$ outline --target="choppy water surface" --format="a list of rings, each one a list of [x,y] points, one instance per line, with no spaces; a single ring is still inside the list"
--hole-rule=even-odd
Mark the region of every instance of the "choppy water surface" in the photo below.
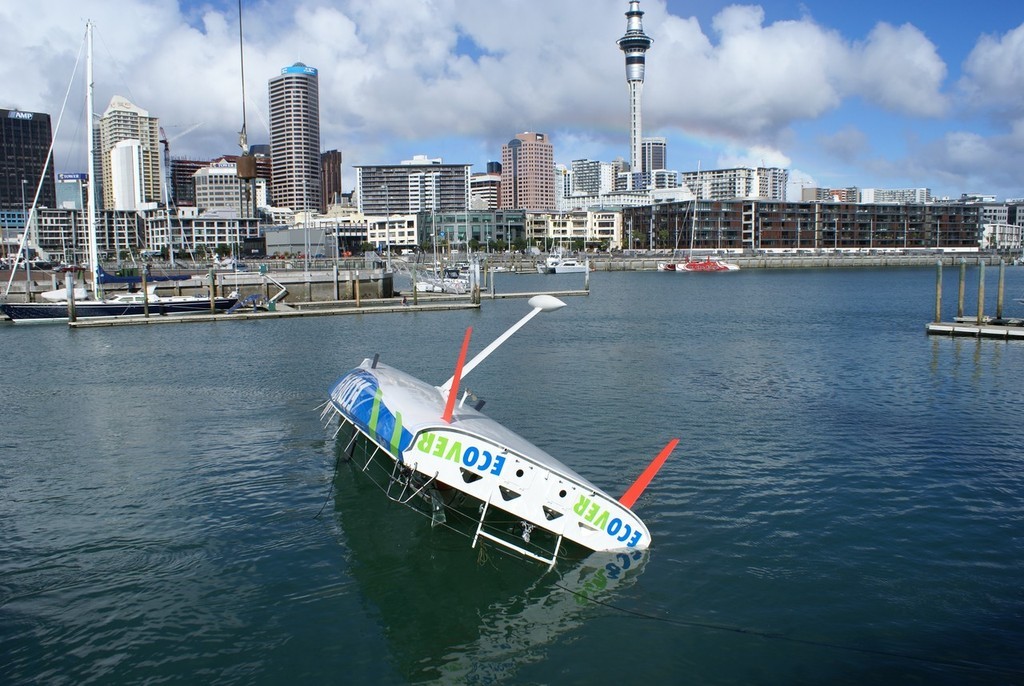
[[[927,337],[923,325],[934,313],[934,271],[902,270],[745,272],[721,275],[597,273],[591,295],[531,323],[466,380],[493,415],[615,494],[623,490],[670,437],[682,438],[678,449],[636,508],[652,531],[654,546],[645,557],[592,558],[545,574],[532,565],[470,549],[468,542],[391,503],[348,464],[334,476],[336,446],[315,412],[334,378],[377,351],[388,362],[439,383],[449,376],[463,330],[473,325],[476,351],[527,311],[523,300],[485,302],[480,312],[422,313],[70,331],[60,326],[2,327],[5,356],[0,443],[0,675],[11,684],[210,682],[487,683],[1024,683],[1024,461],[1022,448],[1024,343]],[[497,290],[579,287],[580,277],[505,276]],[[1024,269],[1007,270],[1007,314],[1023,316]],[[955,274],[946,273],[947,317],[956,305]],[[977,303],[970,275],[966,303]]]

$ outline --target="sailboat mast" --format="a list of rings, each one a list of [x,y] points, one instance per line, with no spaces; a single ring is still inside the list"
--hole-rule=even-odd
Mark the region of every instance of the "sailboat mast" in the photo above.
[[[101,297],[99,279],[99,265],[96,230],[96,186],[94,160],[95,156],[93,118],[94,109],[93,98],[93,24],[89,20],[86,27],[87,32],[86,95],[87,141],[88,179],[88,226],[89,260],[93,278],[93,293],[97,299]]]

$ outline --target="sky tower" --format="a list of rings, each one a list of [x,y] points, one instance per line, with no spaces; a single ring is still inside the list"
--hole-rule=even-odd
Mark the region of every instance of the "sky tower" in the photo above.
[[[639,10],[639,0],[631,0],[629,9],[625,14],[627,18],[627,27],[626,34],[616,42],[625,54],[626,79],[629,90],[631,123],[630,130],[630,161],[632,173],[640,172],[642,168],[642,154],[641,147],[642,135],[641,112],[641,96],[645,67],[645,53],[651,47],[652,39],[644,34],[642,24],[643,11]]]

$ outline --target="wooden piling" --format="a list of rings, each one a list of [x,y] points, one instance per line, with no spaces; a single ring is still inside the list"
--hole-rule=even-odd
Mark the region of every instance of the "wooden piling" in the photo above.
[[[143,267],[140,272],[142,293],[143,293],[143,317],[149,317],[149,298],[146,273],[145,267]]]
[[[966,261],[964,258],[960,258],[959,269],[958,298],[957,317],[962,319],[964,312],[965,283],[966,277]]]
[[[210,314],[216,314],[216,275],[215,270],[211,267],[209,270],[210,294],[209,292],[210,306]]]
[[[979,275],[978,298],[977,323],[980,326],[984,320],[984,308],[985,284],[984,280],[985,276],[985,263],[980,261],[979,262]]]
[[[935,315],[934,320],[936,324],[941,322],[942,283],[942,264],[941,260],[936,260],[936,266],[937,270],[936,275],[936,288],[935,311]]]
[[[1003,313],[1004,286],[1005,274],[1005,260],[1000,259],[999,265],[998,286],[997,293],[996,316],[997,319],[1003,319]]]
[[[65,283],[67,294],[68,312],[69,322],[76,322],[76,305],[74,295],[75,278],[73,272],[65,272]]]

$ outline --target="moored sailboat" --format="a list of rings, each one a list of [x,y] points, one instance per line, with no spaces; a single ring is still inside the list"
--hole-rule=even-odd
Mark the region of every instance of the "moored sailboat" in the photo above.
[[[109,275],[99,263],[96,229],[96,188],[94,174],[90,172],[88,180],[88,244],[90,269],[92,276],[92,294],[82,293],[83,289],[69,286],[62,299],[60,289],[43,294],[45,302],[1,303],[0,310],[14,322],[54,322],[67,321],[73,317],[115,317],[150,314],[177,314],[226,311],[238,301],[236,294],[229,297],[209,297],[201,295],[160,297],[155,294],[155,287],[142,291],[103,297],[103,283],[141,284],[144,277]],[[93,171],[95,154],[92,131],[93,95],[93,24],[87,21],[86,28],[87,59],[86,64],[86,131],[89,169]],[[149,281],[166,281],[192,278],[185,276],[150,276]]]

